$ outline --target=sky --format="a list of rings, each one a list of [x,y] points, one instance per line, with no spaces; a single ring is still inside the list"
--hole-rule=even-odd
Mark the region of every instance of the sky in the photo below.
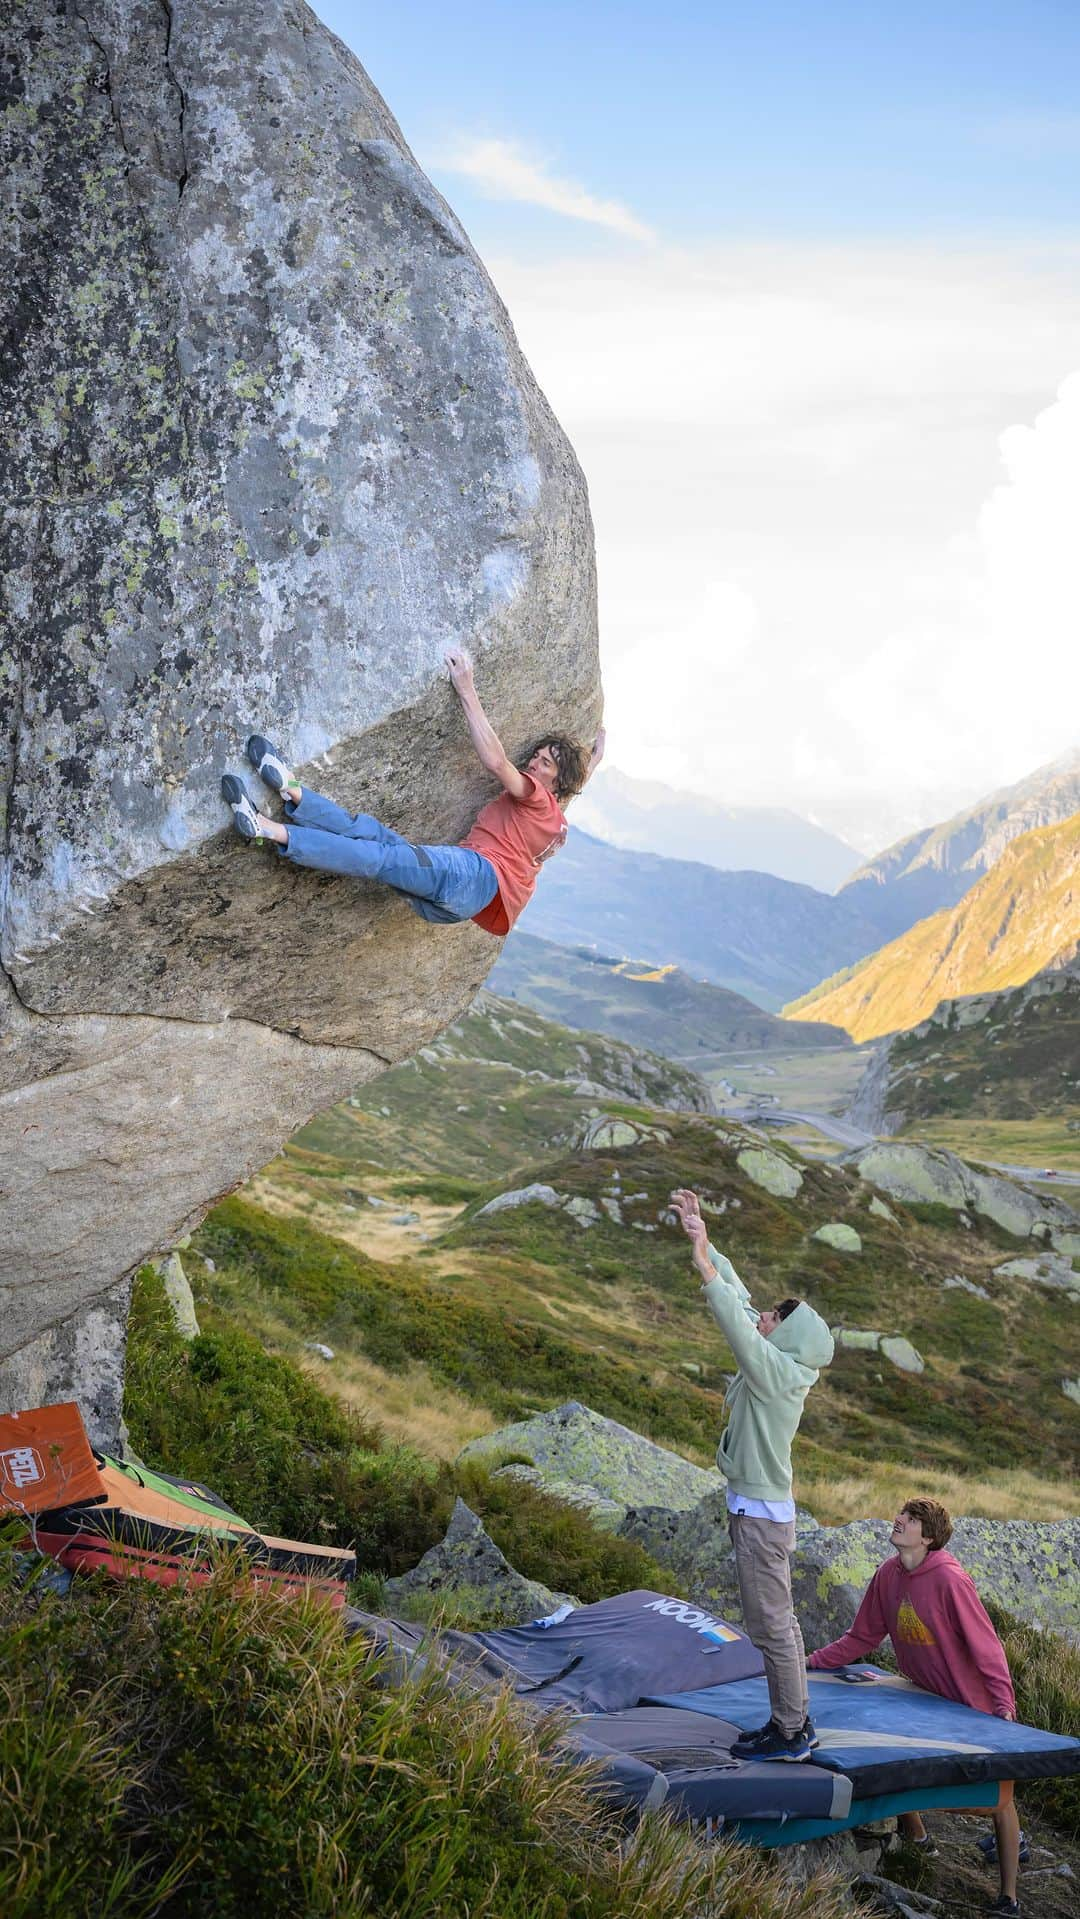
[[[1080,10],[1069,4],[774,4],[476,4],[399,0],[394,9],[324,0],[319,13],[363,61],[423,166],[463,222],[509,308],[521,344],[585,467],[595,520],[610,761],[624,771],[739,804],[793,806],[867,851],[1026,773],[1080,743]]]

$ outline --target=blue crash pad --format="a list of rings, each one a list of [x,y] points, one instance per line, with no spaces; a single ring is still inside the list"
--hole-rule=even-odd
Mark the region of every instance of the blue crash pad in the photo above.
[[[988,1715],[919,1689],[908,1680],[872,1667],[858,1668],[875,1674],[872,1683],[849,1684],[837,1673],[808,1673],[811,1715],[820,1741],[811,1764],[842,1772],[852,1780],[856,1799],[932,1786],[971,1785],[990,1780],[1023,1780],[1080,1772],[1080,1741]],[[689,1692],[648,1694],[653,1703],[709,1714],[751,1730],[769,1716],[767,1686],[762,1677]]]

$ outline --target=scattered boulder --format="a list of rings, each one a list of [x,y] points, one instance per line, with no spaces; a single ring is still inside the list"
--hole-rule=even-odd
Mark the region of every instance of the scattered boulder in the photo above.
[[[667,1143],[671,1136],[669,1130],[641,1122],[633,1122],[601,1114],[590,1121],[581,1143],[582,1150],[595,1151],[627,1149],[649,1140]]]
[[[619,1199],[606,1195],[601,1197],[600,1204],[604,1211],[612,1222],[619,1225],[623,1224],[623,1216]]]
[[[878,1351],[881,1335],[879,1331],[835,1327],[831,1329],[836,1347],[852,1350]]]
[[[548,1208],[554,1208],[563,1204],[563,1198],[549,1185],[535,1182],[523,1188],[511,1190],[497,1196],[480,1208],[477,1217],[488,1215],[530,1204],[538,1204]]]
[[[583,1228],[587,1229],[601,1220],[601,1214],[595,1203],[589,1197],[578,1195],[565,1201],[563,1210]]]
[[[616,1531],[624,1515],[625,1508],[620,1502],[603,1497],[593,1488],[580,1486],[571,1481],[543,1473],[536,1467],[514,1462],[497,1469],[493,1477],[501,1479],[512,1479],[546,1493],[564,1504],[586,1513],[594,1525],[603,1530]]]
[[[1080,1640],[1080,1519],[1055,1522],[999,1521],[964,1517],[956,1521],[949,1549],[973,1576],[983,1599],[993,1599],[1020,1619]],[[793,1594],[808,1651],[839,1636],[849,1626],[869,1578],[890,1551],[888,1523],[877,1520],[863,1520],[835,1528],[811,1527],[801,1534],[793,1563]]]
[[[1070,1258],[1050,1254],[1039,1257],[1030,1257],[1011,1260],[994,1269],[996,1277],[1023,1279],[1049,1289],[1062,1290],[1080,1299],[1080,1273],[1075,1272]]]
[[[900,1224],[896,1216],[889,1207],[876,1193],[870,1200],[868,1210],[874,1217],[880,1218],[894,1225]]]
[[[958,1518],[949,1548],[976,1580],[982,1597],[996,1600],[1019,1619],[1080,1641],[1080,1520],[1041,1522]],[[811,1516],[796,1510],[797,1547],[792,1562],[793,1597],[808,1651],[840,1636],[850,1625],[869,1580],[891,1550],[889,1524],[882,1520],[862,1520],[838,1527],[821,1527]],[[683,1512],[643,1506],[629,1507],[618,1534],[638,1542],[680,1580],[691,1602],[737,1622],[742,1618],[729,1539],[725,1491],[721,1489]]]
[[[409,1603],[420,1596],[441,1602],[465,1594],[479,1602],[478,1610],[503,1624],[525,1624],[567,1602],[568,1596],[551,1590],[517,1573],[488,1535],[481,1522],[461,1498],[457,1498],[444,1540],[429,1550],[414,1569],[385,1583],[388,1605],[409,1611]]]
[[[1073,1239],[1080,1247],[1080,1220],[1061,1200],[1041,1198],[1007,1179],[974,1169],[950,1151],[908,1143],[878,1141],[856,1159],[860,1177],[902,1202],[943,1205],[963,1216],[965,1211],[977,1213],[1017,1239],[1035,1239],[1071,1256]]]
[[[574,1400],[560,1407],[471,1441],[461,1452],[461,1459],[496,1460],[510,1453],[532,1464],[553,1491],[557,1484],[575,1486],[610,1519],[610,1502],[618,1503],[620,1519],[628,1507],[639,1502],[686,1512],[721,1483],[719,1473],[701,1468],[610,1419],[606,1419]]]
[[[841,1222],[831,1222],[820,1227],[812,1235],[813,1239],[840,1251],[857,1254],[862,1252],[862,1241],[858,1232],[848,1224]]]
[[[684,1510],[644,1502],[629,1504],[624,1519],[618,1528],[619,1536],[636,1542],[673,1573],[693,1603],[739,1624],[742,1614],[728,1527],[726,1495],[722,1478],[718,1473],[708,1494]]]
[[[947,1290],[956,1289],[963,1290],[973,1296],[988,1302],[990,1295],[986,1288],[962,1275],[957,1274],[946,1277],[943,1283],[943,1289]]]
[[[875,1330],[866,1330],[834,1327],[832,1331],[835,1345],[851,1350],[877,1351],[899,1370],[916,1374],[924,1371],[924,1362],[918,1352],[905,1337],[898,1335],[887,1335]]]
[[[894,1366],[905,1373],[920,1374],[925,1370],[925,1363],[916,1349],[905,1337],[898,1335],[888,1335],[881,1338],[879,1346],[880,1353]]]
[[[1080,1406],[1080,1378],[1075,1379],[1062,1379],[1061,1384],[1061,1389],[1065,1396]]]
[[[770,1149],[750,1147],[740,1152],[737,1157],[737,1165],[747,1178],[776,1197],[791,1198],[797,1194],[803,1182],[802,1174],[792,1162]]]

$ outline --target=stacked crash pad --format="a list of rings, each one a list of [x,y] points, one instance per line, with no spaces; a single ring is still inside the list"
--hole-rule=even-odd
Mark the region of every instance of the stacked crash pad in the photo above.
[[[102,1570],[115,1576],[140,1576],[165,1585],[183,1578],[200,1584],[209,1577],[214,1547],[239,1548],[254,1579],[287,1590],[317,1588],[335,1607],[344,1605],[346,1582],[356,1574],[354,1553],[259,1533],[204,1485],[117,1461],[91,1450],[77,1404],[68,1403],[0,1417],[0,1511],[24,1515],[31,1527],[26,1540],[71,1571]]]

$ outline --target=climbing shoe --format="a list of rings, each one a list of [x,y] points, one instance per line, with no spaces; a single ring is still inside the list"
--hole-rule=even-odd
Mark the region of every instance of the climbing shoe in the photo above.
[[[259,829],[257,813],[240,777],[227,773],[221,779],[221,794],[232,809],[236,830],[245,840],[259,845],[263,839]]]
[[[273,789],[279,792],[299,784],[292,772],[270,741],[263,736],[253,735],[248,738],[245,749],[248,760],[263,781]]]

